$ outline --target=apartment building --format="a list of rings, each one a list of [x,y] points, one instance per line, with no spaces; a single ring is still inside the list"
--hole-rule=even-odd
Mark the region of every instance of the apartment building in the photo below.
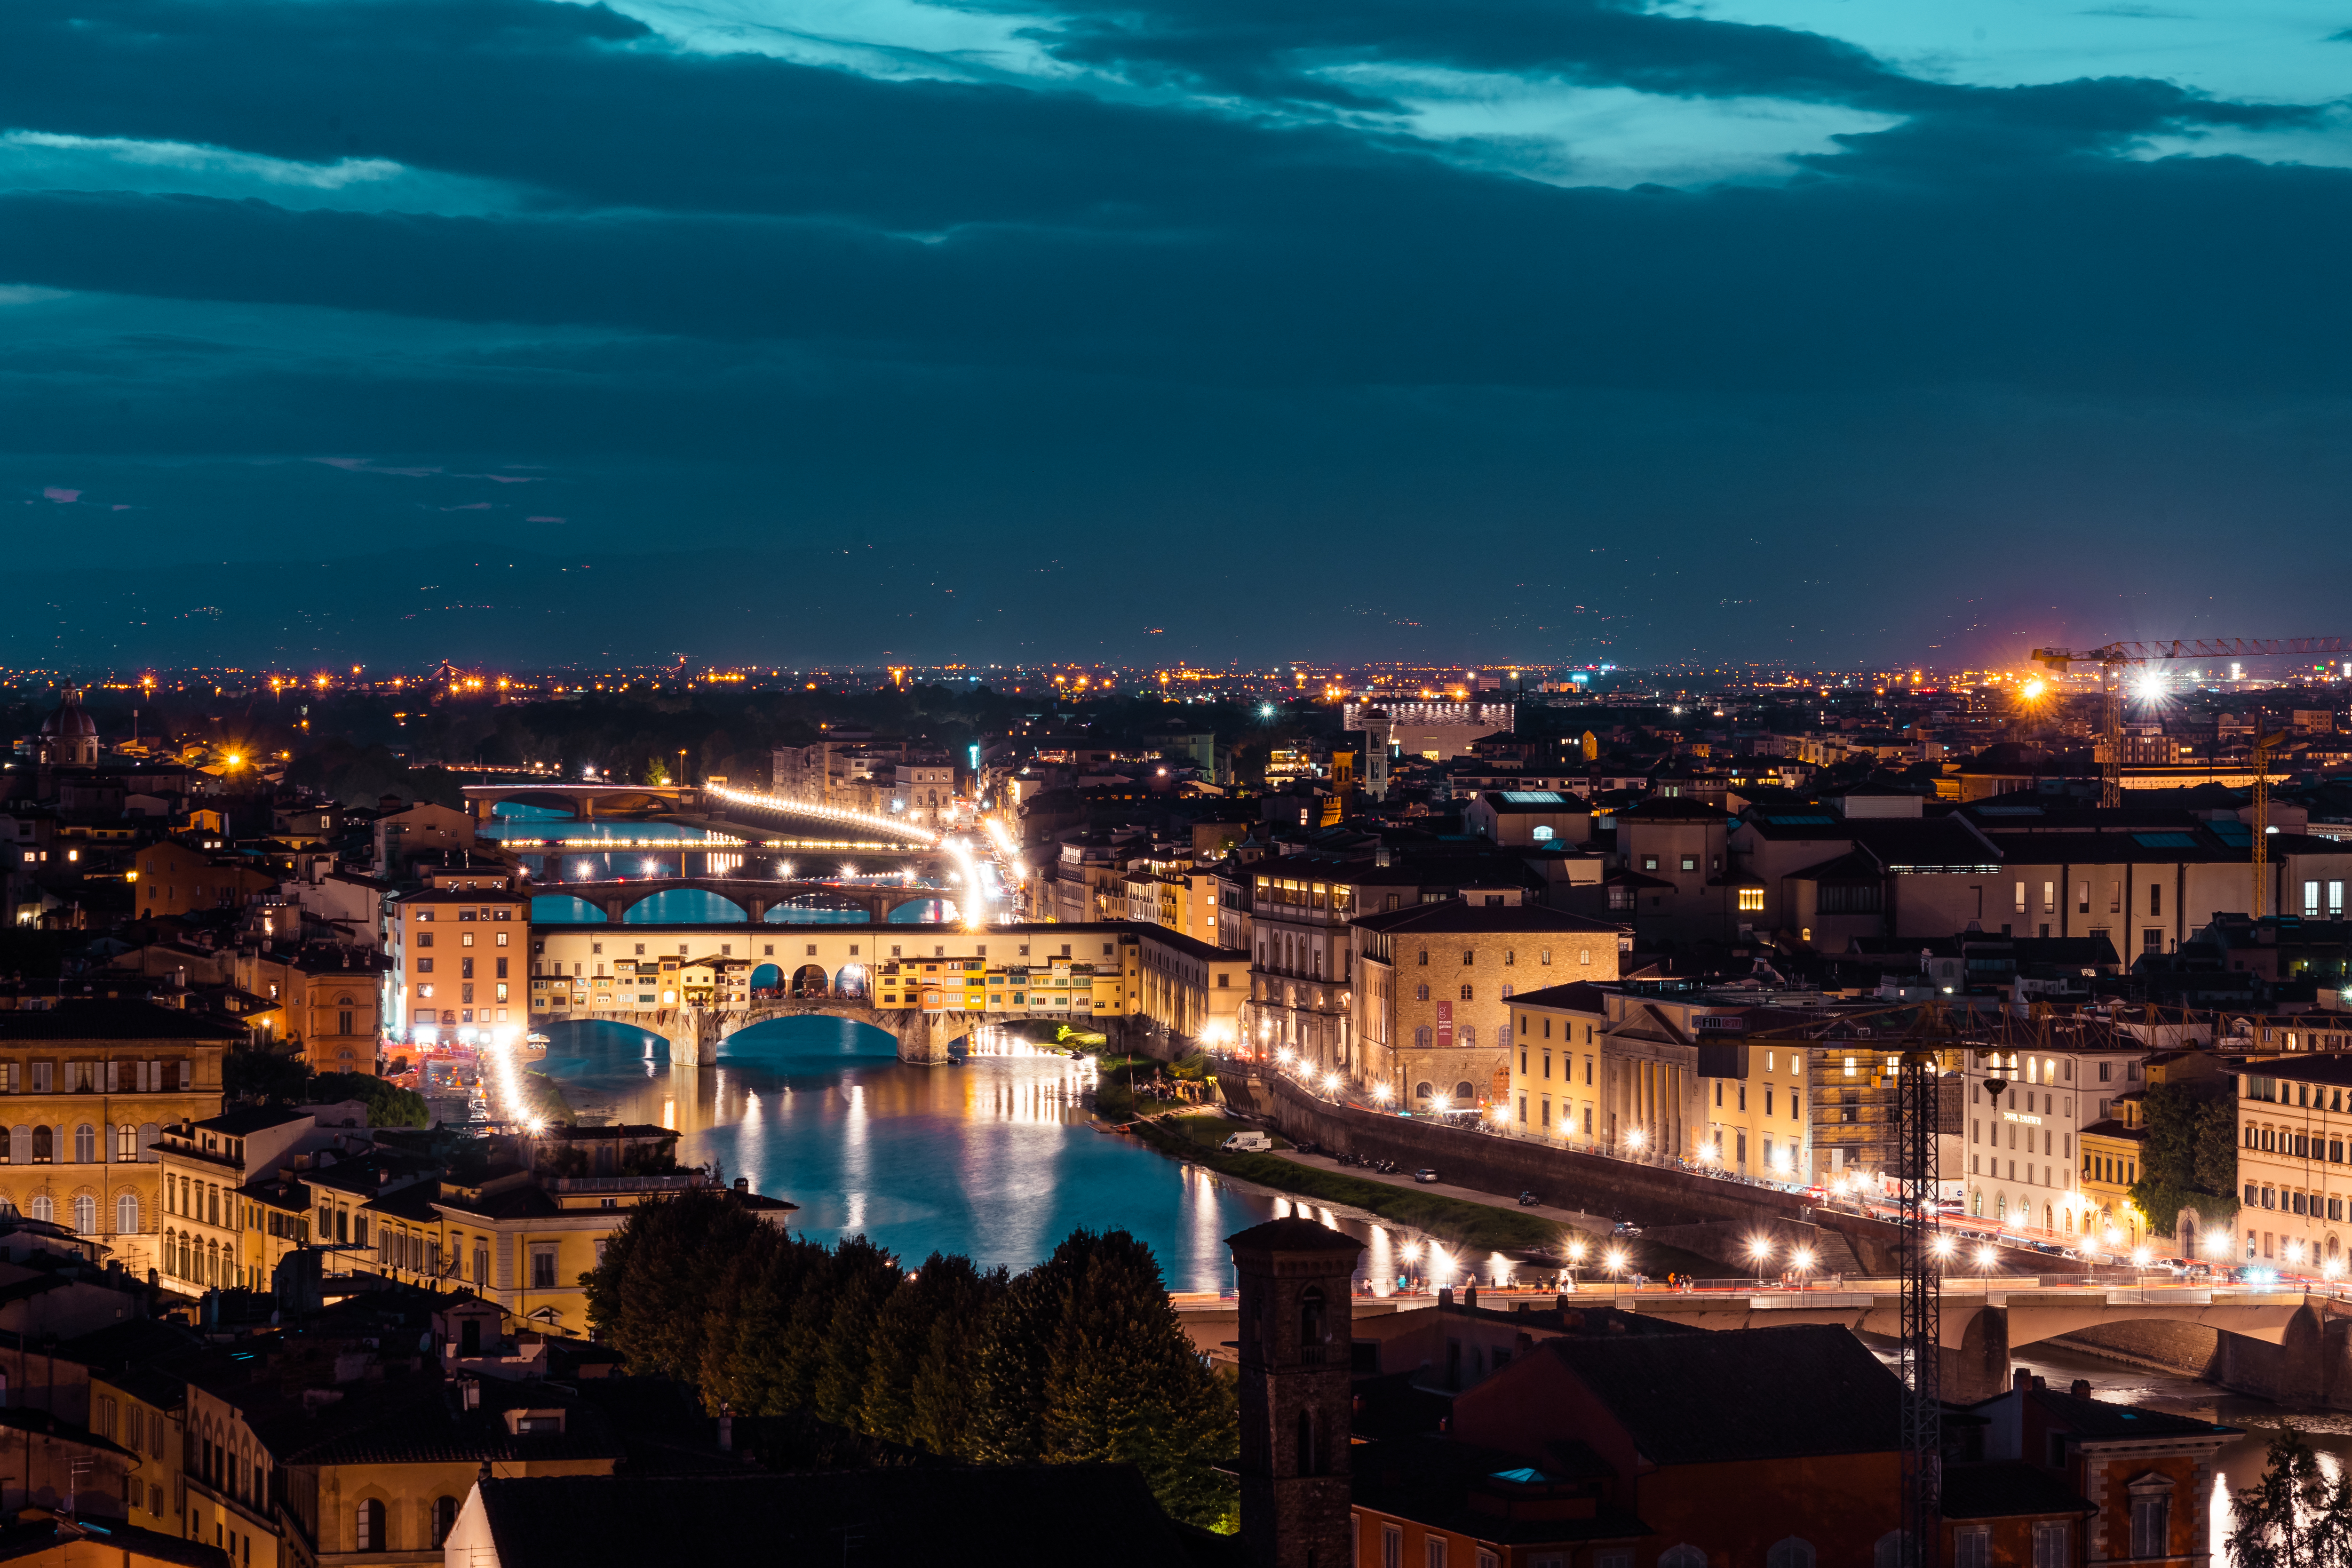
[[[2237,1079],[2238,1174],[2242,1186],[2237,1253],[2241,1259],[2317,1271],[2344,1261],[2347,1198],[2352,1198],[2352,1169],[2347,1165],[2347,1141],[2352,1138],[2352,1113],[2347,1113],[2347,1091],[2352,1091],[2352,1056],[2330,1054],[2248,1059]]]
[[[165,1289],[197,1297],[213,1289],[269,1289],[277,1259],[309,1238],[307,1226],[287,1223],[247,1189],[310,1164],[321,1151],[359,1152],[369,1146],[365,1109],[358,1101],[298,1108],[240,1108],[215,1116],[167,1124],[153,1142],[161,1175],[162,1247],[158,1277]]]
[[[6,1158],[0,1162],[0,1207],[61,1225],[110,1249],[110,1258],[135,1271],[158,1267],[162,1209],[158,1142],[163,1126],[217,1115],[222,1106],[222,1059],[246,1031],[221,1017],[140,1002],[67,1002],[52,1009],[0,1011],[0,1099],[7,1103]]]
[[[424,1041],[438,1037],[463,1037],[503,1025],[523,1025],[529,1015],[526,965],[531,948],[530,897],[507,889],[500,878],[496,886],[430,889],[404,896],[387,910],[391,939],[385,1016],[394,1037]]]
[[[2021,1047],[1994,1058],[1972,1050],[1961,1068],[1967,1087],[1966,1203],[1969,1215],[2065,1237],[2105,1227],[2098,1215],[2112,1198],[2085,1192],[2082,1181],[2082,1138],[2088,1128],[2115,1119],[2117,1099],[2143,1089],[2148,1049],[2132,1034],[2097,1018],[2052,1019],[2035,1048]]]
[[[1577,979],[1615,980],[1621,948],[1630,948],[1631,933],[1618,924],[1510,900],[1515,889],[1491,892],[1360,915],[1350,922],[1349,985],[1344,994],[1357,1051],[1350,1074],[1363,1089],[1416,1111],[1487,1110],[1503,1102],[1510,1087],[1509,1003],[1517,992],[1539,990]]]

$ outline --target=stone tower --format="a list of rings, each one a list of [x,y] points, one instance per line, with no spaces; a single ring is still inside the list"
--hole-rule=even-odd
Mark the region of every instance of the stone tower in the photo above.
[[[1240,1536],[1261,1568],[1350,1568],[1351,1278],[1362,1243],[1312,1221],[1292,1216],[1262,1224],[1228,1238],[1239,1281]]]

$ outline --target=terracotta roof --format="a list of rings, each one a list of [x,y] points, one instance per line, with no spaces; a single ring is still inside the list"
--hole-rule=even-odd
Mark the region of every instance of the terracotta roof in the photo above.
[[[1826,1325],[1792,1325],[1656,1339],[1550,1339],[1537,1347],[1566,1364],[1632,1436],[1642,1455],[1658,1464],[1711,1464],[1759,1458],[1893,1452],[1897,1446],[1902,1385],[1846,1328]],[[1508,1369],[1476,1390],[1507,1398]]]

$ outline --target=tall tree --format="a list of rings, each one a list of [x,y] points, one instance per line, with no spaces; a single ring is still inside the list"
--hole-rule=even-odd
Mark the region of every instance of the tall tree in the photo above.
[[[768,1226],[714,1190],[696,1189],[639,1205],[609,1238],[598,1267],[583,1277],[590,1321],[637,1371],[696,1381],[702,1372],[707,1318],[700,1307],[717,1293],[740,1254]]]
[[[933,1331],[942,1318],[951,1313],[970,1326],[981,1306],[981,1275],[969,1258],[934,1251],[890,1298],[874,1321],[868,1372],[861,1405],[860,1425],[875,1436],[912,1446],[929,1447],[917,1433],[916,1384],[932,1356]]]
[[[835,1294],[830,1321],[819,1350],[812,1391],[812,1406],[821,1419],[853,1427],[861,1423],[877,1321],[904,1280],[896,1258],[860,1235],[841,1241],[835,1253]]]
[[[2339,1472],[2331,1479],[2299,1430],[2291,1424],[2282,1424],[2269,1444],[2265,1472],[2258,1481],[2235,1492],[2231,1500],[2233,1526],[2226,1543],[2234,1568],[2342,1568],[2352,1556],[2352,1479]]]

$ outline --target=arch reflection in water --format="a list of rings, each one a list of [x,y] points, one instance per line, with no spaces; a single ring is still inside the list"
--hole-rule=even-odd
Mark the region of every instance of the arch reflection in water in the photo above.
[[[1152,1247],[1171,1289],[1230,1290],[1233,1273],[1223,1237],[1290,1208],[1287,1201],[1159,1155],[1131,1139],[1091,1131],[1093,1064],[1001,1039],[978,1041],[966,1067],[901,1065],[889,1036],[844,1019],[810,1017],[774,1020],[730,1036],[714,1069],[673,1068],[658,1038],[614,1021],[552,1025],[546,1068],[575,1102],[611,1102],[620,1121],[657,1123],[681,1131],[677,1159],[687,1166],[719,1161],[727,1178],[748,1177],[756,1190],[800,1204],[793,1228],[822,1241],[861,1231],[912,1265],[934,1249],[968,1254],[983,1267],[1026,1268],[1041,1260],[1076,1226],[1129,1229]],[[1338,1226],[1366,1239],[1381,1226],[1336,1214]]]

